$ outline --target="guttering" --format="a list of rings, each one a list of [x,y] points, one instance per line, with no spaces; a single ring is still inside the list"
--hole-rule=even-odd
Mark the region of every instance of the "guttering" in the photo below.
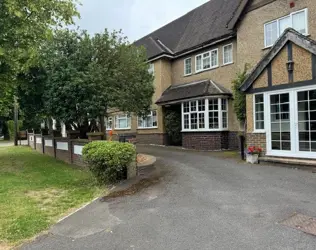
[[[221,39],[208,43],[202,44],[202,46],[197,47],[193,49],[183,52],[178,54],[172,55],[165,53],[161,54],[158,56],[152,58],[147,61],[150,62],[154,61],[163,57],[167,57],[171,59],[175,59],[183,56],[194,52],[202,49],[206,47],[208,47],[217,44],[235,37],[237,35],[233,34]]]

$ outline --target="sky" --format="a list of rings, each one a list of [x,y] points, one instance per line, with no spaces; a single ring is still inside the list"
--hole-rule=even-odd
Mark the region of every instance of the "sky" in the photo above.
[[[91,35],[97,32],[101,32],[106,28],[109,30],[122,30],[125,36],[127,36],[129,41],[132,42],[146,35],[201,5],[210,0],[81,0],[82,5],[78,7],[81,17],[81,19],[75,22],[82,29],[86,29]]]

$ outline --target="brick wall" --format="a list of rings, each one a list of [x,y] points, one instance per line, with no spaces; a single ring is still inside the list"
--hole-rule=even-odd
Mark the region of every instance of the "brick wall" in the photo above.
[[[38,134],[37,133],[34,137],[34,139],[36,146],[35,145],[36,151],[38,151],[40,153],[44,153],[44,151],[42,139],[42,135]]]
[[[28,143],[31,148],[35,149],[35,137],[33,133],[28,133]]]
[[[55,157],[55,145],[53,137],[49,136],[44,136],[43,138],[44,150],[44,154],[54,157]],[[45,143],[47,142],[51,142],[49,144]]]
[[[68,163],[71,163],[71,148],[69,144],[70,144],[68,139],[60,138],[56,139],[55,138],[56,154],[56,158],[60,160],[64,161]]]
[[[166,134],[162,134],[157,133],[153,134],[137,134],[136,137],[137,143],[144,144],[152,144],[161,145],[165,145],[167,140],[166,138]]]
[[[85,162],[83,161],[82,154],[81,150],[83,146],[89,142],[90,141],[82,141],[84,140],[77,141],[73,140],[71,144],[72,144],[72,163],[79,166],[85,167],[87,166]]]
[[[263,152],[266,152],[266,134],[262,133],[248,133],[246,137],[246,141],[247,147],[252,146],[260,146],[263,150]]]
[[[234,150],[238,150],[240,148],[240,144],[239,139],[238,132],[236,132],[230,131],[228,135],[228,148]]]

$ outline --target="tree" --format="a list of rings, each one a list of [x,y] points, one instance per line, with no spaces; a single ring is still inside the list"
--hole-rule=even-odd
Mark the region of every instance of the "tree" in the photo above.
[[[142,114],[147,112],[151,104],[151,99],[154,92],[153,81],[153,77],[148,71],[148,66],[144,49],[131,45],[122,37],[120,32],[109,33],[105,30],[102,34],[97,34],[91,38],[86,32],[78,33],[74,31],[65,30],[56,32],[54,39],[46,44],[43,49],[42,55],[47,76],[44,99],[47,114],[65,123],[76,130],[81,130],[81,138],[91,129],[91,125],[96,118],[103,118],[107,113],[109,107],[117,108],[123,111],[132,112]]]
[[[246,119],[246,97],[245,93],[240,90],[240,88],[246,79],[248,75],[249,64],[245,64],[243,71],[239,71],[236,75],[236,78],[232,81],[233,85],[233,89],[234,105],[234,111],[237,116],[237,118],[243,125]]]
[[[53,30],[64,25],[73,24],[73,16],[80,16],[76,10],[76,0],[30,0],[26,1],[16,0],[0,0],[0,90],[0,115],[6,115],[12,107],[13,99],[16,89],[16,78],[17,74],[27,71],[29,67],[37,62],[38,56],[38,50],[42,42],[52,38]]]

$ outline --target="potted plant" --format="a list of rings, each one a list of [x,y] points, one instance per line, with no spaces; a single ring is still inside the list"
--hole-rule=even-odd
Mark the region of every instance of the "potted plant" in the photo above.
[[[246,161],[249,163],[254,164],[258,164],[258,162],[259,156],[262,151],[262,148],[254,146],[250,146],[249,148],[248,146],[247,153]]]

